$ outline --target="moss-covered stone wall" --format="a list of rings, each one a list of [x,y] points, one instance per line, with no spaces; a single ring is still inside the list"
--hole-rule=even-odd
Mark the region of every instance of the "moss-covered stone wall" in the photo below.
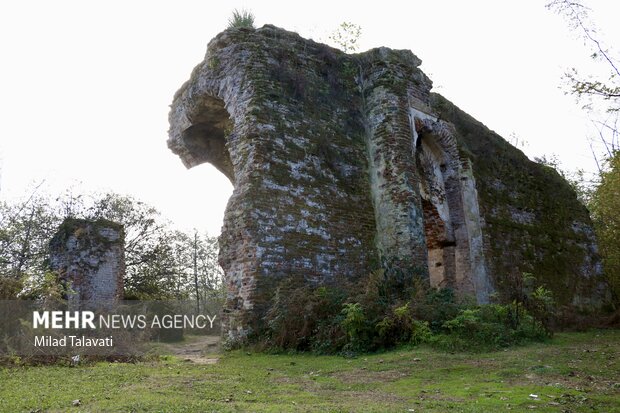
[[[67,290],[67,298],[70,306],[77,310],[87,303],[96,305],[109,303],[123,299],[123,291],[125,270],[124,247],[124,227],[120,224],[105,219],[93,220],[67,218],[62,223],[53,237],[50,241],[50,268],[57,273],[60,281],[64,284]]]
[[[566,183],[556,173],[529,161],[523,154],[438,95],[429,94],[433,83],[419,70],[420,60],[409,51],[380,48],[352,56],[270,25],[258,29],[230,29],[216,36],[209,44],[205,60],[195,68],[189,81],[175,95],[170,114],[169,146],[188,167],[210,161],[229,178],[235,187],[226,211],[220,242],[220,257],[228,293],[225,309],[226,332],[235,340],[262,328],[261,321],[282,281],[321,284],[359,277],[387,262],[428,274],[433,285],[449,287],[487,303],[495,292],[508,298],[511,277],[526,271],[537,275],[564,302],[579,306],[601,301],[600,265],[588,215]]]
[[[514,279],[525,272],[533,275],[539,283],[552,290],[556,299],[561,305],[572,306],[585,310],[597,308],[609,298],[608,286],[603,277],[594,233],[587,209],[577,200],[576,195],[568,183],[552,168],[532,162],[519,150],[438,94],[432,94],[430,102],[434,111],[441,117],[454,125],[461,152],[472,161],[479,197],[481,215],[486,224],[483,230],[487,263],[497,292],[504,298],[508,297],[514,287]]]

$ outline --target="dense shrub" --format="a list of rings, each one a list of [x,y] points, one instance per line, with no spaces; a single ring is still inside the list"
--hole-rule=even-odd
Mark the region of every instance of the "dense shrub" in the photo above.
[[[348,341],[346,346],[347,350],[364,350],[369,344],[369,342],[373,329],[369,322],[368,316],[367,318],[362,307],[359,303],[346,303],[343,307],[342,312],[343,318],[340,323],[346,334]]]
[[[512,324],[512,307],[508,305],[489,304],[468,309],[464,309],[454,318],[444,323],[443,332],[434,337],[434,342],[437,346],[446,350],[464,350],[468,351],[477,350],[488,350],[501,348],[534,340],[542,340],[548,336],[541,323],[538,322],[524,310],[522,310],[520,322],[515,328]]]
[[[428,287],[419,290],[412,304],[412,310],[414,319],[427,322],[431,330],[436,333],[441,331],[445,322],[452,319],[457,316],[461,308],[469,304],[465,302],[457,302],[456,298],[452,289],[446,288],[437,289]]]
[[[329,286],[311,287],[298,280],[291,279],[280,284],[265,320],[267,333],[258,340],[271,349],[333,353],[340,352],[347,355],[392,348],[399,345],[417,345],[425,343],[449,351],[474,351],[496,349],[535,340],[542,340],[551,335],[553,300],[549,291],[542,287],[524,289],[517,300],[503,305],[497,304],[477,305],[467,300],[457,300],[452,290],[431,288],[426,278],[416,270],[389,267],[385,270],[376,271],[356,282],[342,281]]]
[[[391,347],[400,344],[410,343],[415,345],[430,342],[432,337],[432,332],[429,326],[429,322],[416,319],[413,318],[413,314],[409,302],[402,306],[394,308],[392,312],[384,317],[383,320],[376,325],[379,342],[380,347]]]
[[[341,324],[343,315],[341,314],[346,295],[344,289],[327,286],[313,288],[309,286],[297,287],[299,280],[290,279],[283,283],[277,288],[273,302],[265,317],[265,337],[258,337],[261,342],[269,348],[278,350],[313,351],[319,353],[330,353],[343,346],[347,340]]]

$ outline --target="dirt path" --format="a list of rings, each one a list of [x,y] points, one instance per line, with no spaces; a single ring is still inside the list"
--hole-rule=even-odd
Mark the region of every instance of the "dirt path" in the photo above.
[[[218,359],[217,354],[220,349],[220,344],[221,338],[218,336],[186,336],[185,341],[178,343],[172,343],[166,344],[165,348],[167,353],[179,357],[185,361],[200,364],[212,364],[217,363]]]

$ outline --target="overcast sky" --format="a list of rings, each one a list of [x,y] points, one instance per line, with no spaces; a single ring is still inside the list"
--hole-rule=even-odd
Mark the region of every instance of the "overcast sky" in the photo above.
[[[270,23],[324,42],[343,20],[362,26],[361,51],[380,46],[411,50],[423,60],[422,69],[432,78],[436,91],[507,139],[513,134],[529,144],[523,149],[529,157],[556,154],[567,169],[595,169],[586,138],[589,121],[573,97],[563,94],[561,77],[568,67],[588,67],[589,50],[575,34],[570,32],[563,19],[544,8],[545,0],[496,1],[387,1],[375,2],[339,1],[166,1],[26,1],[0,2],[0,133],[1,199],[23,196],[32,184],[45,179],[45,190],[52,194],[73,186],[74,192],[110,190],[130,194],[157,207],[163,214],[182,227],[204,229],[212,235],[219,234],[225,205],[233,189],[226,178],[208,164],[189,170],[166,148],[168,107],[176,90],[188,79],[192,69],[202,60],[208,41],[225,28],[233,9],[246,7],[255,14],[257,27]],[[609,44],[617,44],[620,37],[615,20],[620,14],[619,1],[586,1],[593,9],[592,17]]]

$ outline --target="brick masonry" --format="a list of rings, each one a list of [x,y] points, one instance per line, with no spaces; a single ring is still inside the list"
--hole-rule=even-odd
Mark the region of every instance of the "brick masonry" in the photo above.
[[[60,280],[69,288],[68,299],[70,306],[79,308],[83,302],[90,302],[96,304],[107,303],[123,299],[123,279],[125,272],[124,249],[124,230],[122,225],[106,220],[91,221],[87,220],[68,218],[62,224],[50,242],[50,266],[52,270],[57,272]]]
[[[542,283],[559,292],[566,305],[593,305],[605,301],[606,294],[590,220],[565,181],[554,172],[532,162],[511,145],[441,97],[430,92],[433,82],[419,69],[421,62],[411,51],[380,48],[352,56],[270,25],[257,29],[229,29],[211,40],[204,61],[195,68],[191,77],[175,95],[171,108],[168,146],[188,168],[207,161],[224,173],[235,186],[227,207],[220,242],[220,259],[228,292],[224,317],[229,338],[238,339],[257,329],[279,283],[292,277],[315,286],[342,278],[356,279],[387,261],[413,267],[428,275],[432,285],[449,287],[480,302],[488,302],[493,293],[509,296],[509,275],[526,271],[535,272]],[[571,250],[570,267],[556,259]],[[560,201],[554,198],[553,191],[567,195]],[[546,240],[552,232],[556,243]]]

